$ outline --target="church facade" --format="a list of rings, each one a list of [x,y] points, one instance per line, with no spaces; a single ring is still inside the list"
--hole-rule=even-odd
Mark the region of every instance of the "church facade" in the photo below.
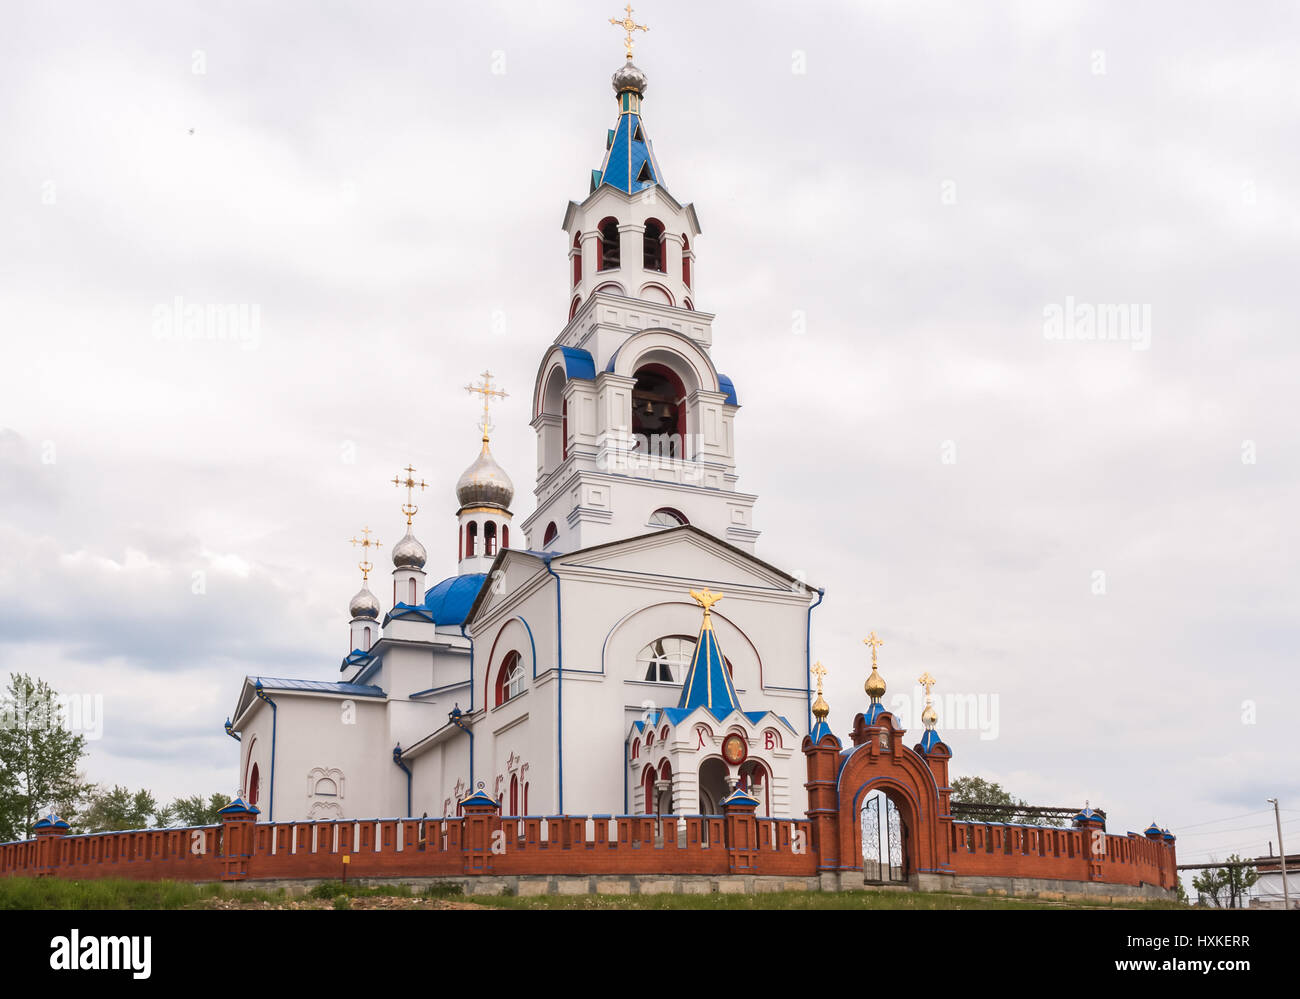
[[[457,814],[465,797],[481,790],[507,815],[600,814],[720,814],[725,797],[740,789],[756,797],[760,816],[802,816],[807,809],[806,764],[798,746],[813,726],[809,642],[819,591],[756,555],[755,496],[740,490],[736,453],[738,390],[713,359],[712,315],[697,309],[696,208],[670,194],[640,112],[648,80],[630,60],[612,76],[618,115],[584,201],[569,203],[564,218],[570,309],[556,340],[542,348],[531,400],[537,451],[533,512],[516,525],[514,482],[491,453],[487,404],[502,394],[487,374],[475,390],[484,401],[482,451],[456,483],[456,573],[432,582],[427,551],[416,536],[413,467],[393,481],[408,489],[406,534],[390,548],[392,587],[370,589],[371,553],[384,550],[366,533],[362,540],[364,585],[350,603],[349,643],[337,675],[309,681],[247,676],[226,728],[238,741],[241,796],[268,822]],[[450,515],[434,550],[450,550]]]

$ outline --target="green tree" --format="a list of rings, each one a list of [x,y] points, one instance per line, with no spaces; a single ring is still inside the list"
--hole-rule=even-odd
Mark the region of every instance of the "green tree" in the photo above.
[[[168,824],[190,827],[219,824],[220,820],[219,811],[231,802],[232,798],[220,793],[213,793],[205,804],[202,796],[197,794],[189,797],[176,799],[167,809]]]
[[[961,810],[961,804],[983,804],[1004,806],[1007,810],[1007,822],[1038,825],[1054,825],[1054,821],[1022,811],[1030,807],[1027,802],[1016,798],[995,782],[991,782],[979,777],[958,777],[951,780],[952,796],[952,810],[955,818],[979,821],[986,817]]]
[[[1193,877],[1193,886],[1200,896],[1202,903],[1219,908],[1240,908],[1249,888],[1258,881],[1258,871],[1252,866],[1235,866],[1245,864],[1237,854],[1228,857],[1224,867],[1208,868]]]
[[[74,735],[64,726],[61,705],[54,690],[45,681],[20,674],[11,674],[9,686],[0,697],[0,841],[31,838],[33,826],[42,810],[56,806],[71,806],[84,797],[86,786],[78,772],[79,761],[86,751],[84,735]]]
[[[160,810],[152,793],[144,789],[134,792],[122,786],[114,785],[111,789],[93,788],[88,795],[88,804],[76,823],[78,831],[99,832],[149,828],[167,824],[168,815],[166,809]]]

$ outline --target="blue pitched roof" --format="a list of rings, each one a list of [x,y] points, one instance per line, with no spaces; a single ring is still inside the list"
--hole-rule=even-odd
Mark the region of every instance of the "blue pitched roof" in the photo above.
[[[924,752],[928,753],[937,745],[943,745],[941,738],[935,730],[931,728],[926,730],[921,741],[921,747]]]
[[[426,594],[424,602],[436,625],[459,625],[463,624],[487,577],[486,573],[474,573],[450,577],[442,581],[430,589]]]
[[[702,706],[707,708],[720,720],[732,712],[741,708],[709,616],[706,612],[678,705],[681,710],[690,711]]]
[[[629,112],[621,113],[599,175],[599,183],[608,184],[625,193],[636,193],[657,183],[666,189],[665,184],[651,145],[645,138],[645,131],[639,113]]]
[[[565,360],[566,378],[573,379],[594,380],[596,376],[593,356],[586,350],[580,348],[566,347],[559,348]]]
[[[837,747],[841,741],[837,738],[828,724],[823,720],[819,720],[814,727],[809,736],[813,745],[819,744],[823,738],[829,735],[835,740]]]
[[[377,686],[352,683],[278,678],[254,677],[253,679],[258,687],[273,690],[290,690],[345,694],[351,696],[361,696],[382,697],[386,696],[385,691]]]
[[[885,713],[885,709],[879,701],[872,701],[869,705],[867,711],[863,713],[864,721],[868,725],[874,724],[880,715]]]

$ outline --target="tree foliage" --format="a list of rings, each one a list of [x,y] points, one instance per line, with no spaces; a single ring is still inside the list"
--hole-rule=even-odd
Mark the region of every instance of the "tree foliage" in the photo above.
[[[1193,878],[1193,886],[1198,892],[1200,904],[1218,908],[1240,908],[1249,888],[1258,881],[1258,870],[1249,866],[1227,866],[1219,868],[1207,868]],[[1226,864],[1239,864],[1244,861],[1234,853],[1227,858]]]
[[[979,777],[958,777],[951,780],[952,796],[952,812],[955,819],[982,821],[985,816],[963,811],[960,805],[968,803],[1006,806],[1007,816],[1003,821],[1010,823],[1041,825],[1056,825],[1053,820],[1024,811],[1030,807],[1026,801],[1016,798],[995,782],[991,782]]]
[[[220,793],[213,793],[205,804],[202,795],[194,795],[189,797],[176,799],[168,808],[168,824],[190,827],[219,824],[220,820],[219,810],[230,804],[232,799],[228,796]]]
[[[66,810],[84,797],[87,788],[78,771],[79,762],[86,751],[85,735],[75,735],[65,727],[62,704],[54,690],[45,681],[22,674],[11,674],[9,685],[0,696],[0,842],[31,837],[34,824],[44,810],[59,808]]]

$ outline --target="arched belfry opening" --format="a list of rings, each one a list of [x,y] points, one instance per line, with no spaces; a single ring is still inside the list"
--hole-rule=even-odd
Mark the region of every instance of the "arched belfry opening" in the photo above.
[[[637,449],[644,449],[644,453],[657,457],[682,458],[686,433],[686,407],[685,390],[681,380],[671,369],[661,364],[653,363],[644,365],[635,372],[636,381],[632,392],[632,410],[633,432],[638,438]]]
[[[598,252],[597,271],[617,270],[620,266],[620,235],[618,227],[618,221],[612,217],[606,217],[598,226],[599,239],[597,245]]]

